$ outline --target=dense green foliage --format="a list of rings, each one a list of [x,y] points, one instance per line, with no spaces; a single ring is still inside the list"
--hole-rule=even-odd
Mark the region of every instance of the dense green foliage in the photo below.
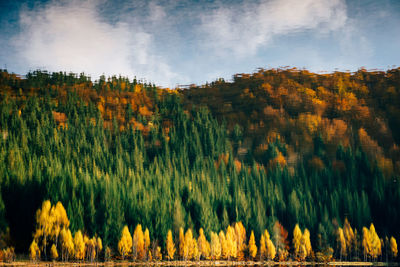
[[[123,225],[133,226],[139,223],[148,228],[152,239],[162,244],[169,228],[177,235],[179,227],[196,229],[203,228],[206,234],[224,229],[232,222],[241,221],[246,229],[253,229],[257,238],[265,228],[271,229],[277,219],[286,229],[293,229],[296,223],[310,230],[313,244],[317,244],[317,233],[325,242],[335,248],[337,226],[342,226],[345,216],[359,230],[373,221],[379,234],[398,237],[400,221],[400,186],[395,166],[384,174],[378,160],[370,157],[355,135],[349,137],[347,144],[338,143],[333,146],[318,129],[309,133],[310,140],[309,147],[295,164],[286,164],[289,154],[297,149],[291,149],[290,128],[274,128],[279,134],[269,137],[249,131],[251,127],[243,115],[233,118],[229,114],[235,113],[236,107],[225,113],[210,104],[195,98],[197,90],[211,90],[237,88],[242,80],[233,83],[217,82],[202,88],[193,88],[191,92],[177,93],[121,78],[103,79],[93,84],[83,74],[79,77],[59,73],[33,72],[23,79],[3,71],[0,75],[0,184],[1,188],[0,209],[0,230],[10,229],[11,240],[19,251],[27,251],[35,225],[35,213],[45,199],[63,202],[70,220],[72,231],[83,229],[90,236],[97,234],[102,237],[104,244],[116,247]],[[110,116],[97,104],[110,93],[119,98],[126,92],[145,100],[134,109],[131,104],[115,105]],[[283,118],[299,119],[301,111],[289,106]],[[248,145],[244,154],[243,148],[252,137],[267,143],[262,153],[258,152],[260,141]],[[392,114],[389,124],[394,126],[392,144],[398,139],[397,118]],[[246,83],[240,90],[259,88],[263,83]],[[248,109],[259,108],[251,101],[242,103]],[[348,121],[356,134],[361,126],[355,122]],[[66,122],[55,118],[61,114],[66,115]],[[271,102],[274,109],[279,104]],[[96,96],[88,98],[88,92]],[[146,107],[146,113],[139,107]]]

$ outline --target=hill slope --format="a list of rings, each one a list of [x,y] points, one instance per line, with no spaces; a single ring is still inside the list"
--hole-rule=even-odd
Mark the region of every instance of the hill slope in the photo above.
[[[179,227],[198,229],[202,227],[207,236],[241,220],[246,229],[253,229],[257,238],[278,220],[288,229],[293,229],[296,223],[310,230],[313,244],[335,246],[336,230],[347,218],[359,230],[373,222],[381,235],[396,236],[400,219],[400,187],[399,183],[400,153],[398,146],[400,139],[400,69],[381,72],[334,73],[321,75],[292,69],[279,70],[262,70],[253,74],[236,75],[232,82],[219,81],[186,90],[169,90],[119,77],[103,78],[94,83],[83,75],[59,73],[33,72],[22,78],[4,71],[0,72],[0,163],[1,190],[0,213],[0,227],[4,233],[9,226],[11,241],[19,251],[26,251],[31,240],[35,222],[34,214],[44,200],[61,201],[66,208],[73,232],[81,228],[91,236],[98,233],[107,245],[115,247],[124,224],[134,227],[138,222],[149,228],[152,239],[162,244],[169,228],[177,234]]]

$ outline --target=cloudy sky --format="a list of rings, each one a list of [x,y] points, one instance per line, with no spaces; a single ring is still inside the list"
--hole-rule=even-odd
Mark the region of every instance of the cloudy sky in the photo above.
[[[355,71],[361,67],[384,70],[400,65],[400,0],[246,0],[185,0],[115,0],[15,1],[0,0],[0,67],[19,74],[40,68],[52,71],[85,72],[95,79],[100,75],[121,75],[143,79],[167,87],[192,83],[201,84],[221,77],[228,80],[236,73],[252,73],[258,68],[274,68],[286,66],[308,69],[319,72],[342,70]]]

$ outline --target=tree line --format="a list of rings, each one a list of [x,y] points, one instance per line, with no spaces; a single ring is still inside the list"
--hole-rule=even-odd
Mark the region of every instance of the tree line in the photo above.
[[[49,200],[43,202],[42,207],[36,214],[36,229],[33,240],[29,248],[30,259],[34,261],[47,258],[48,251],[52,260],[69,261],[67,260],[88,261],[92,262],[101,259],[108,260],[115,259],[144,261],[163,260],[192,260],[196,261],[203,260],[222,260],[285,261],[291,259],[299,261],[329,261],[333,259],[334,248],[326,247],[322,250],[314,253],[309,231],[306,227],[303,232],[297,223],[293,230],[293,239],[289,242],[288,233],[278,221],[274,225],[271,234],[266,228],[259,238],[259,246],[256,245],[256,240],[253,229],[247,242],[248,233],[241,222],[237,222],[227,227],[226,231],[211,232],[209,242],[202,227],[199,229],[197,239],[190,228],[185,231],[181,226],[179,230],[179,234],[175,237],[176,245],[174,241],[174,234],[169,229],[162,248],[157,242],[151,242],[148,227],[143,231],[142,224],[137,224],[132,235],[127,225],[123,227],[118,244],[118,253],[114,254],[111,248],[107,246],[103,252],[102,239],[96,236],[91,238],[82,234],[81,230],[76,231],[73,238],[69,226],[69,221],[63,205],[59,202],[53,207]],[[361,241],[356,229],[352,228],[348,220],[346,218],[343,229],[339,227],[336,231],[337,245],[336,250],[340,260],[359,259],[357,255],[363,255],[363,261],[371,260],[375,261],[384,254],[389,261],[397,258],[398,252],[397,243],[395,237],[385,237],[385,241],[379,237],[372,223],[369,228],[363,227]]]

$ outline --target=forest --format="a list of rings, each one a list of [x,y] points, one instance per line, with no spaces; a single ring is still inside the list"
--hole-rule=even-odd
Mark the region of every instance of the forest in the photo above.
[[[286,68],[282,69],[261,69],[251,74],[235,74],[230,82],[220,79],[204,85],[170,89],[126,77],[101,77],[95,81],[83,74],[36,70],[23,76],[0,70],[0,259],[9,261],[20,255],[29,255],[32,260],[84,261],[109,260],[157,260],[224,259],[228,260],[261,259],[280,261],[301,260],[398,261],[396,240],[400,239],[400,176],[400,68],[383,71],[336,72],[327,74],[318,74],[303,70]]]

